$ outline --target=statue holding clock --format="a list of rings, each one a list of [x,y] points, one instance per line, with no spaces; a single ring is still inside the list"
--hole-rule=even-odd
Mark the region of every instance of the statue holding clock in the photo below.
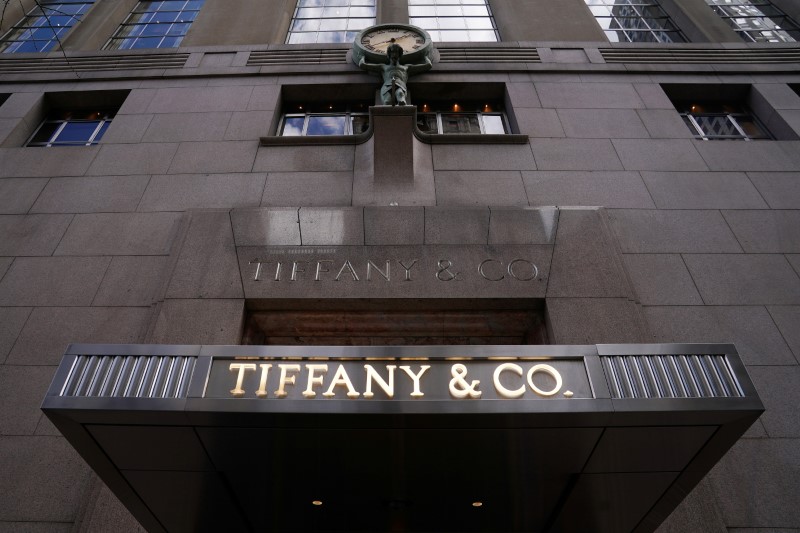
[[[354,42],[352,60],[361,69],[382,74],[383,84],[381,91],[383,105],[410,105],[407,84],[409,76],[432,69],[431,56],[434,49],[428,32],[414,26],[402,24],[384,24],[365,29],[359,33]]]

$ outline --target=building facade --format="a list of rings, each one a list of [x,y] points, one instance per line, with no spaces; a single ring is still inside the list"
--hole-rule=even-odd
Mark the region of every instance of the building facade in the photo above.
[[[337,1],[241,0],[2,2],[0,70],[0,531],[136,531],[144,529],[39,409],[69,343],[212,345],[584,345],[634,343],[734,343],[767,410],[667,518],[658,531],[737,532],[800,530],[800,419],[794,406],[800,401],[800,72],[800,1],[642,0]],[[433,69],[410,76],[408,109],[380,108],[380,79],[352,62],[352,40],[366,27],[389,23],[414,24],[434,37]],[[414,259],[433,268],[419,285],[407,284]]]

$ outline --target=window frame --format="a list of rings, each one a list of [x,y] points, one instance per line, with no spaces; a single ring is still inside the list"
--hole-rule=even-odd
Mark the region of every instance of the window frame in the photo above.
[[[108,110],[102,110],[100,119],[89,119],[49,118],[56,114],[52,112],[36,129],[25,144],[26,147],[82,146],[92,146],[98,144],[107,130],[116,114],[116,111]],[[97,122],[96,126],[85,142],[75,141],[69,141],[59,142],[58,138],[70,123],[90,123]],[[40,141],[34,142],[34,140],[41,130],[49,124],[60,124],[48,138],[48,141]]]
[[[320,111],[300,111],[282,112],[277,129],[277,136],[282,137],[326,137],[340,135],[347,136],[358,135],[364,132],[353,132],[353,122],[355,117],[367,117],[367,128],[369,128],[370,115],[367,103],[355,103],[347,106],[345,110],[328,112]],[[307,133],[310,121],[313,117],[346,117],[345,124],[344,133],[336,133],[328,135],[324,134],[308,135]],[[284,135],[287,119],[304,117],[303,125],[300,135]],[[353,110],[352,107],[358,105],[365,105],[364,110]]]
[[[690,123],[695,130],[693,133],[695,138],[706,141],[713,140],[742,140],[747,141],[764,140],[768,140],[772,139],[769,132],[754,115],[743,110],[740,112],[709,112],[705,113],[688,111],[680,112],[680,115],[688,126]],[[736,130],[739,132],[739,136],[723,135],[716,135],[705,132],[697,119],[699,117],[724,117],[729,120]],[[755,137],[748,134],[740,124],[738,119],[747,119],[755,124],[761,131],[763,135],[759,137]]]
[[[184,8],[177,10],[160,10],[148,11],[139,9],[146,0],[139,0],[127,16],[118,26],[112,35],[106,42],[102,48],[104,50],[132,50],[178,48],[190,30],[197,16],[204,6],[205,0],[176,0],[184,3]],[[169,35],[169,27],[165,33],[149,35],[145,33],[148,27],[161,25],[162,21],[151,21],[157,13],[178,13],[175,20],[162,23],[171,27],[177,25],[188,25],[183,33],[173,35]],[[157,46],[138,47],[134,46],[122,47],[128,40],[133,45],[141,39],[150,39],[161,38]],[[137,15],[145,15],[151,13],[151,18],[144,22],[139,21],[130,22]],[[184,13],[193,13],[190,21],[177,20]],[[195,9],[185,9],[190,2],[198,2],[201,4]],[[168,46],[161,46],[166,39],[178,39],[175,43]],[[133,33],[138,25],[142,27],[138,34]],[[123,31],[128,28],[132,28],[127,34],[123,35]],[[159,0],[160,5],[170,0]]]
[[[95,4],[95,0],[40,0],[30,10],[26,12],[18,22],[10,26],[8,30],[0,38],[0,53],[42,53],[51,51],[61,44],[64,38],[81,22],[82,18]],[[29,33],[31,38],[38,31],[48,28],[53,34],[46,39],[36,39],[30,38],[22,39],[17,38],[11,39],[17,31],[17,37]],[[78,5],[84,6],[78,13],[68,14],[62,11],[47,6]],[[43,47],[34,51],[19,51],[13,47],[19,44],[17,48],[27,43],[36,43],[38,42],[45,43]],[[51,22],[51,17],[62,17],[69,16],[70,25],[58,26],[54,27]],[[66,30],[61,34],[56,33],[62,28]],[[36,25],[39,20],[43,21],[42,24]],[[47,9],[51,13],[45,13]],[[38,10],[38,14],[33,13]]]
[[[436,115],[437,132],[424,131],[420,129],[424,133],[434,135],[459,135],[472,134],[489,135],[493,134],[502,135],[510,134],[510,128],[508,119],[504,112],[497,111],[484,112],[480,111],[417,111],[417,117]],[[477,116],[480,132],[444,132],[442,115],[461,115],[466,116],[473,115]],[[486,116],[498,116],[501,120],[504,132],[500,134],[496,133],[486,133],[487,129],[484,118]]]
[[[364,29],[377,24],[378,6],[378,0],[338,0],[348,2],[342,6],[327,5],[328,0],[314,0],[321,3],[317,6],[311,6],[301,5],[301,3],[309,0],[297,0],[289,25],[286,37],[285,44],[295,45],[302,44],[350,44],[357,34]],[[323,30],[322,25],[324,20],[341,20],[345,21],[345,29],[337,30]],[[317,28],[313,30],[293,30],[296,22],[305,20],[319,21]],[[324,16],[325,9],[337,7],[347,8],[347,16]],[[373,12],[373,17],[363,16],[350,16],[351,8],[371,8]],[[299,17],[300,9],[321,9],[319,17]],[[293,35],[315,35],[314,41],[306,41],[292,42]],[[320,40],[320,35],[334,35],[344,33],[344,39],[340,41],[334,40]],[[352,21],[363,21],[356,22],[354,27],[350,28]],[[352,33],[352,39],[347,35]]]
[[[618,4],[611,3],[618,0],[584,0],[585,4],[605,35],[609,42],[644,42],[673,43],[688,42],[687,37],[660,4],[659,0],[627,0],[626,4]],[[636,15],[635,17],[627,16],[621,17],[610,12],[612,7],[630,7]],[[620,25],[616,28],[612,28],[612,23],[620,20],[636,20],[641,28],[633,28]],[[629,36],[639,34],[652,36],[654,40],[634,40]],[[661,14],[657,16],[647,16],[643,11],[648,8],[656,8]],[[597,15],[592,8],[608,8],[609,15]],[[612,33],[618,36],[621,31],[625,36],[627,40],[612,40],[608,35]],[[657,21],[666,23],[660,27],[652,27],[650,21]],[[604,26],[602,21],[610,21],[608,27]],[[669,40],[661,39],[661,35],[667,36]]]
[[[776,43],[796,42],[800,41],[800,25],[783,11],[768,0],[740,0],[744,3],[721,4],[716,0],[705,0],[710,9],[718,16],[745,42],[767,42]],[[735,19],[743,19],[747,20],[758,19],[763,24],[765,20],[774,27],[759,30],[752,28],[742,28]],[[760,15],[730,14],[723,8],[732,7],[751,8],[761,13]],[[763,36],[764,32],[772,32],[776,35],[783,33],[787,37],[772,40],[768,38],[762,39],[753,38],[753,34],[759,34]],[[770,15],[759,8],[766,6],[775,13]]]
[[[441,43],[452,42],[502,42],[492,10],[488,0],[411,0],[408,4],[408,15],[410,24],[420,27],[429,33],[433,41]],[[439,20],[460,19],[466,20],[472,18],[488,19],[492,28],[475,29],[465,28],[442,28]],[[487,15],[471,16],[465,14],[459,15],[438,15],[438,7],[452,7],[450,6],[465,7],[478,6],[485,7]],[[451,31],[462,31],[467,33],[468,40],[443,39],[442,33]],[[490,41],[484,39],[474,40],[469,38],[472,33],[477,31],[484,32],[493,32],[495,39]],[[434,8],[434,15],[411,15],[412,8],[425,8],[423,7]],[[437,28],[421,23],[421,19],[435,19]]]

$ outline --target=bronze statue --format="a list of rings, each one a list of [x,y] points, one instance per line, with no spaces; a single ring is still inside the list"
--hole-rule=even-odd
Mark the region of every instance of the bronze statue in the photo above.
[[[432,69],[432,64],[430,58],[426,57],[424,64],[401,65],[400,60],[404,50],[393,38],[386,52],[388,59],[388,64],[367,63],[362,56],[358,66],[365,70],[382,73],[383,79],[383,85],[381,89],[381,97],[384,105],[409,105],[409,98],[407,86],[408,76]]]

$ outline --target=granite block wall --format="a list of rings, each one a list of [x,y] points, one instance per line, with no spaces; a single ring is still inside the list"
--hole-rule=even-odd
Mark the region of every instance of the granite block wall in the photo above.
[[[602,206],[635,295],[632,303],[621,290],[591,292],[599,265],[566,264],[546,299],[555,338],[564,343],[639,341],[638,334],[609,336],[635,315],[642,315],[652,342],[735,342],[768,410],[663,526],[661,531],[792,531],[800,528],[800,420],[797,409],[800,371],[800,142],[788,136],[766,141],[696,141],[661,88],[661,83],[753,83],[769,110],[798,134],[799,95],[787,85],[800,83],[800,74],[742,74],[564,72],[483,72],[480,79],[504,84],[525,145],[420,145],[420,181],[390,191],[400,204],[394,216],[405,221],[402,233],[386,229],[388,194],[362,173],[364,146],[260,146],[280,110],[280,85],[321,82],[324,76],[306,74],[85,81],[0,84],[0,93],[13,94],[0,108],[0,169],[0,531],[137,531],[135,522],[37,409],[67,342],[153,342],[238,343],[244,306],[234,246],[267,240],[277,244],[324,243],[329,207],[342,208],[343,242],[377,244],[417,243],[528,242],[509,220],[525,216],[522,207]],[[131,90],[104,139],[94,147],[26,148],[18,140],[29,116],[46,92],[98,90],[109,88]],[[559,230],[582,236],[577,252],[597,247],[598,237],[582,226],[580,211],[563,210]],[[471,82],[470,73],[430,74],[424,80]],[[366,79],[352,68],[336,75],[361,83]],[[297,221],[298,232],[286,230],[285,220]]]

